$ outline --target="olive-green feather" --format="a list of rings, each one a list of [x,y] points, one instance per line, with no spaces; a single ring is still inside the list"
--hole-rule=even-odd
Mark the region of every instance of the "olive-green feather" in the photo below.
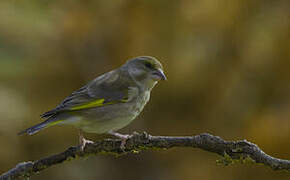
[[[126,79],[120,79],[125,76],[120,76],[120,72],[116,70],[104,74],[98,77],[89,83],[78,90],[74,92],[69,96],[64,99],[56,108],[41,115],[42,118],[48,118],[61,112],[74,111],[82,110],[90,108],[101,107],[101,106],[110,105],[118,103],[123,103],[127,101],[129,95],[128,93],[129,89],[128,88],[130,85]]]

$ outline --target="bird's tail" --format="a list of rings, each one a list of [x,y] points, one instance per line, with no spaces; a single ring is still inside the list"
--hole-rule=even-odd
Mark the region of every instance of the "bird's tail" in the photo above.
[[[39,131],[51,126],[55,125],[62,121],[63,120],[56,120],[56,118],[52,117],[50,117],[50,118],[43,122],[33,126],[18,133],[18,135],[20,135],[27,134],[32,135],[38,132]]]

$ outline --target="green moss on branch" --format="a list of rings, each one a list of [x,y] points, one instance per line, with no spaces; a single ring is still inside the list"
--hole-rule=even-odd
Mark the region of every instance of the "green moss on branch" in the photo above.
[[[245,140],[239,141],[226,141],[219,137],[211,135],[206,133],[194,136],[177,137],[161,136],[151,136],[145,132],[143,133],[134,133],[127,141],[124,149],[121,148],[121,140],[115,139],[107,139],[90,144],[87,144],[82,152],[79,146],[71,147],[63,152],[32,162],[27,162],[19,163],[16,167],[1,175],[0,180],[10,180],[30,177],[52,166],[80,158],[99,155],[112,155],[117,157],[122,155],[135,154],[149,150],[166,150],[175,147],[181,147],[196,148],[215,153],[223,157],[223,158],[217,161],[218,164],[227,165],[238,163],[249,164],[247,163],[263,164],[275,170],[290,170],[290,160],[284,160],[272,157],[266,154],[256,145]]]

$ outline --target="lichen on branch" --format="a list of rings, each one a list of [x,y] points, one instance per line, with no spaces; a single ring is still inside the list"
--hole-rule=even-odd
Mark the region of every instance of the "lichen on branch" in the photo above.
[[[263,152],[258,146],[245,140],[237,141],[227,141],[217,136],[205,133],[199,135],[191,136],[174,137],[170,136],[151,136],[145,132],[143,133],[134,133],[127,141],[123,150],[121,147],[121,140],[117,139],[107,139],[94,142],[96,143],[86,145],[83,151],[81,150],[80,146],[71,147],[63,152],[43,158],[39,160],[19,163],[16,167],[1,175],[0,180],[11,180],[21,178],[30,177],[54,165],[59,164],[79,158],[95,155],[101,155],[105,154],[117,156],[125,155],[148,150],[166,150],[175,147],[183,147],[196,148],[215,153],[223,157],[216,162],[219,164],[228,165],[235,162],[248,163],[248,162],[253,163],[263,164],[274,170],[285,170],[290,171],[290,161],[272,157]]]

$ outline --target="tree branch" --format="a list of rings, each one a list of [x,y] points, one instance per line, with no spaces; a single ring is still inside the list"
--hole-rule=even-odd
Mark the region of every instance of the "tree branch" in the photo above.
[[[29,177],[51,166],[75,159],[79,157],[83,157],[93,155],[109,154],[117,156],[153,149],[168,149],[174,147],[182,147],[199,148],[203,150],[215,153],[224,157],[217,162],[227,165],[236,161],[241,162],[249,161],[255,163],[260,163],[265,165],[274,170],[290,170],[290,161],[288,160],[277,159],[266,154],[256,145],[245,140],[237,141],[226,141],[217,136],[214,136],[206,133],[194,136],[179,137],[157,136],[152,136],[144,132],[141,134],[135,133],[128,139],[124,149],[120,149],[121,140],[115,139],[107,139],[93,143],[95,144],[86,144],[84,151],[81,151],[79,146],[71,147],[63,152],[32,162],[25,162],[19,163],[16,167],[1,175],[0,180],[9,180],[26,177]]]

